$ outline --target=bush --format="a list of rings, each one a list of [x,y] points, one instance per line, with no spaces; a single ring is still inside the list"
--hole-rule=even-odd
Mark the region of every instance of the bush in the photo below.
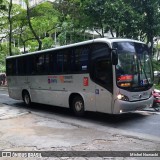
[[[160,71],[160,61],[153,60],[153,70],[156,71]]]
[[[155,84],[154,87],[156,89],[160,90],[160,83],[159,85],[157,84]]]

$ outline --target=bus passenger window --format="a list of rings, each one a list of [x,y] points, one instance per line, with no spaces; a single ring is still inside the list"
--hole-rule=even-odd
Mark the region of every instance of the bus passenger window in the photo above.
[[[63,72],[65,73],[69,73],[71,70],[71,63],[70,65],[71,61],[71,56],[69,51],[71,50],[66,50],[63,55]]]
[[[83,47],[76,48],[75,51],[75,71],[80,72],[86,72],[88,69],[88,59],[89,51],[90,51],[88,47],[86,46],[81,46]]]
[[[8,76],[15,75],[16,75],[16,59],[8,59],[7,62],[8,69],[7,67],[6,71],[7,69],[7,74]]]
[[[45,72],[45,68],[44,55],[38,55],[40,56],[36,56],[36,70],[37,74],[43,74]]]
[[[62,53],[58,53],[57,56],[57,71],[56,69],[57,73],[62,73],[63,71],[63,54]]]
[[[49,67],[49,61],[50,55],[49,54],[45,54],[45,69],[44,73],[47,74],[49,73],[49,69],[50,65]]]
[[[51,51],[49,61],[49,74],[56,74],[57,72],[57,62],[56,59],[57,61],[56,53],[53,52],[53,54]]]
[[[98,81],[103,84],[104,84],[104,85],[112,82],[112,73],[111,62],[108,61],[104,59],[102,60],[97,60],[95,68],[95,77],[97,80]]]

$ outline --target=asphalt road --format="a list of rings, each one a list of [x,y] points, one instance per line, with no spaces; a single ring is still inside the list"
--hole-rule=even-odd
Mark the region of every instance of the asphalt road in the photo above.
[[[2,151],[5,153],[9,153],[14,152],[15,159],[24,159],[24,152],[38,151],[43,154],[43,153],[49,154],[48,151],[52,152],[57,151],[58,157],[53,155],[46,156],[42,155],[41,159],[48,160],[52,159],[59,160],[99,160],[111,159],[118,160],[144,160],[149,159],[159,160],[160,150],[159,126],[160,114],[157,112],[151,111],[147,111],[117,115],[113,115],[87,112],[84,117],[77,117],[72,114],[69,109],[39,104],[34,104],[30,107],[26,107],[22,101],[17,101],[10,98],[9,97],[6,89],[0,87],[0,157],[2,156],[3,160],[8,160],[8,157],[1,155]],[[131,154],[139,152],[141,154],[150,151],[154,154],[156,154],[155,157],[146,155],[141,157]],[[67,154],[62,156],[63,151],[68,151]],[[16,155],[14,151],[20,151],[20,154]],[[109,153],[109,155],[103,153],[100,151],[105,151],[105,153]],[[76,157],[74,151],[78,151]],[[32,159],[39,160],[39,157]],[[81,150],[82,155],[78,155]]]
[[[153,110],[148,110],[150,111],[143,111],[118,115],[111,115],[107,114],[95,113],[87,112],[85,116],[80,118],[81,120],[79,123],[81,122],[81,125],[87,126],[87,123],[97,126],[103,130],[105,127],[109,127],[112,131],[116,129],[116,131],[121,132],[125,134],[132,135],[150,138],[156,139],[160,141],[160,112],[157,112]],[[39,104],[33,104],[31,107],[27,108],[22,101],[17,101],[10,98],[9,99],[8,93],[5,89],[1,88],[0,89],[0,103],[3,104],[10,106],[17,108],[19,108],[19,110],[25,110],[30,112],[34,112],[35,114],[40,115],[44,117],[52,117],[57,116],[59,120],[60,119],[62,120],[64,117],[68,119],[68,122],[72,123],[72,122],[77,120],[78,118],[71,114],[69,109],[67,109],[45,105]]]

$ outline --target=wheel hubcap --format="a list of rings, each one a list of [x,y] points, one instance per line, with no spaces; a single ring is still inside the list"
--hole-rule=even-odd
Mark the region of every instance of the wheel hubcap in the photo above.
[[[29,104],[29,100],[30,102],[29,97],[28,95],[27,95],[25,95],[25,103],[28,104]]]
[[[76,111],[81,111],[83,107],[83,105],[81,101],[79,101],[75,103],[75,107]]]

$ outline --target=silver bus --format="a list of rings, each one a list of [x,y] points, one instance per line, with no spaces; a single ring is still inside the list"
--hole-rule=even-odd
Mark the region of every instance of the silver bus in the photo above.
[[[147,45],[139,41],[128,39],[114,39],[101,38],[87,41],[55,48],[19,55],[7,57],[6,60],[6,69],[9,95],[11,98],[24,101],[26,105],[30,105],[32,102],[69,108],[77,115],[79,116],[83,115],[85,111],[101,112],[105,113],[116,114],[138,110],[140,110],[146,107],[151,107],[153,102],[152,92],[153,84],[153,74],[151,58]]]

